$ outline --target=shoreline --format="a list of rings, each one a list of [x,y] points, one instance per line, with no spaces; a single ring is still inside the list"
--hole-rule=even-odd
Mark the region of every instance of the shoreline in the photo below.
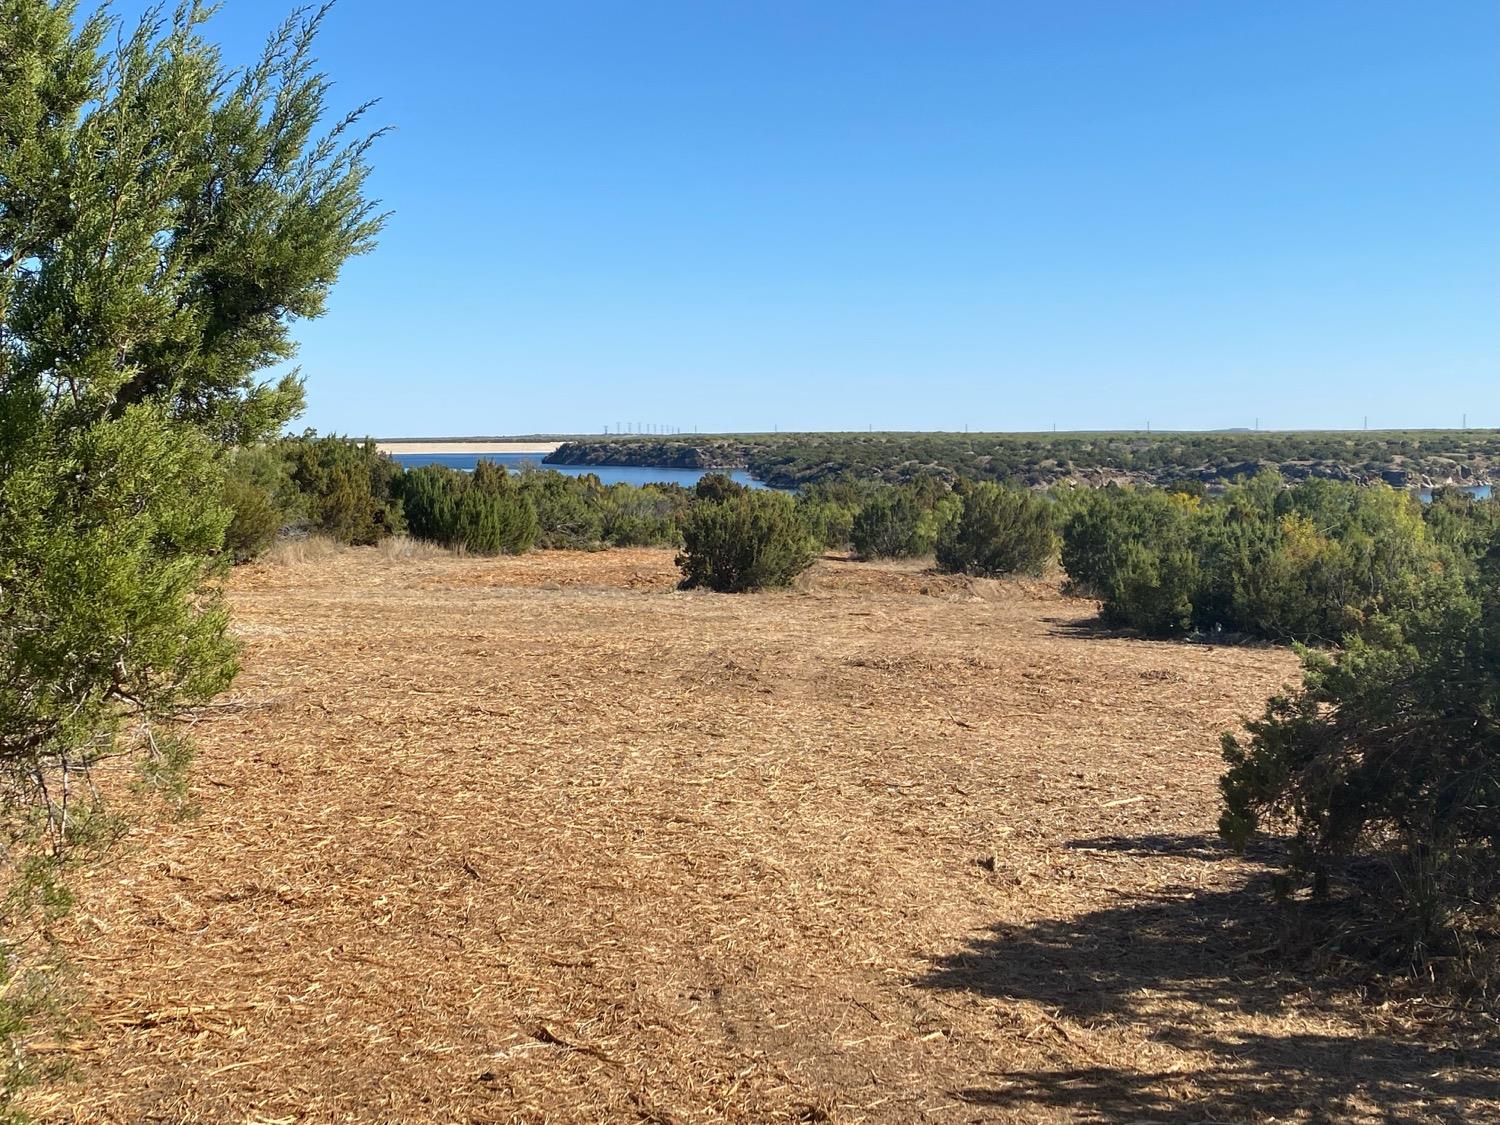
[[[419,441],[376,441],[376,448],[380,453],[397,454],[432,455],[437,454],[476,455],[488,453],[507,454],[550,454],[561,446],[563,442],[540,442],[472,441],[459,439],[450,441],[439,440]]]

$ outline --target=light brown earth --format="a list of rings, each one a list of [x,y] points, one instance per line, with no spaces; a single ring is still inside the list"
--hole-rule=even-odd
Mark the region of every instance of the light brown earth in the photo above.
[[[246,669],[228,703],[202,715],[193,819],[142,826],[86,881],[67,938],[92,1028],[75,1044],[76,1078],[35,1098],[43,1120],[79,1122],[906,1122],[1500,1120],[1500,1062],[1492,1048],[1458,1048],[1412,1021],[1412,1006],[1381,1005],[1279,967],[1263,867],[1225,855],[1213,839],[1218,734],[1295,673],[1290,653],[1264,648],[1152,643],[1094,633],[1091,607],[1042,584],[1005,585],[923,575],[918,569],[823,561],[797,590],[748,597],[674,592],[671,552],[543,553],[516,559],[392,558],[370,549],[236,572],[232,593]]]

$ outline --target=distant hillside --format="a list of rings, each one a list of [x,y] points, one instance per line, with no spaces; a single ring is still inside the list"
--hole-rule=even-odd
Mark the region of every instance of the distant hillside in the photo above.
[[[1406,431],[1101,433],[989,434],[931,433],[828,433],[682,436],[669,438],[621,436],[567,442],[545,459],[552,464],[744,469],[772,486],[788,488],[843,477],[900,481],[924,475],[998,480],[1036,488],[1070,481],[1097,486],[1112,481],[1163,484],[1192,479],[1213,487],[1272,468],[1291,481],[1311,477],[1364,481],[1382,480],[1396,487],[1491,484],[1500,469],[1500,430],[1412,430]]]

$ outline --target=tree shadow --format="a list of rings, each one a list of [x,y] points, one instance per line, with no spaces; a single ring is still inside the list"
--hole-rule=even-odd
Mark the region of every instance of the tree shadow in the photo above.
[[[1191,632],[1163,635],[1124,625],[1109,624],[1100,615],[1086,618],[1042,617],[1042,622],[1050,627],[1048,631],[1050,636],[1092,640],[1104,639],[1148,641],[1158,645],[1203,648],[1225,647],[1263,649],[1286,648],[1284,644],[1248,633],[1232,632]]]
[[[1387,1122],[1480,1120],[1500,1102],[1500,1045],[1480,1040],[1441,1044],[1361,1028],[1358,999],[1347,985],[1293,970],[1284,952],[1299,928],[1313,921],[1304,911],[1273,906],[1268,869],[1231,890],[1183,886],[1131,897],[1075,918],[994,927],[962,953],[939,959],[919,985],[1032,1003],[1080,1024],[1148,1027],[1147,1039],[1196,1055],[1197,1068],[1183,1074],[1092,1057],[1086,1065],[998,1074],[995,1086],[952,1091],[970,1103],[1014,1110],[1062,1109],[1074,1120],[1260,1120],[1337,1121],[1357,1117]],[[1145,836],[1073,841],[1077,849],[1171,856],[1217,863],[1229,857],[1218,841],[1202,836]],[[1296,1030],[1267,1030],[1267,1021],[1296,1013]]]

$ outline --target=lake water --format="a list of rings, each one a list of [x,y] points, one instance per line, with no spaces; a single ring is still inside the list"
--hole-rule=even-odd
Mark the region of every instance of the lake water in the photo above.
[[[1478,499],[1484,499],[1492,496],[1492,490],[1491,486],[1475,486],[1463,489],[1473,494]],[[1424,503],[1429,502],[1432,498],[1432,490],[1426,489],[1419,490],[1419,497]]]
[[[393,459],[408,469],[428,465],[439,465],[471,472],[479,460],[487,460],[503,466],[512,472],[528,466],[557,471],[566,475],[577,476],[593,473],[605,484],[623,483],[636,486],[660,483],[677,484],[691,489],[708,470],[625,466],[543,465],[541,454],[511,453],[487,453],[483,454],[393,454]],[[734,470],[727,473],[736,482],[752,488],[766,487],[742,470]]]

